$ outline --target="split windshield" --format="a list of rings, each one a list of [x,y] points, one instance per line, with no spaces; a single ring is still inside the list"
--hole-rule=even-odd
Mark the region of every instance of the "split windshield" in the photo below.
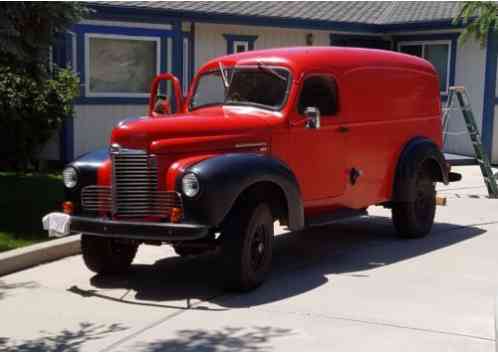
[[[202,75],[199,80],[191,101],[190,108],[195,109],[202,107],[217,105],[239,105],[256,106],[273,110],[279,110],[285,102],[289,85],[290,77],[290,73],[285,69],[272,67],[264,65],[259,65],[255,67],[249,67],[230,69],[223,68],[225,75],[220,74],[222,67],[218,70],[208,72]]]

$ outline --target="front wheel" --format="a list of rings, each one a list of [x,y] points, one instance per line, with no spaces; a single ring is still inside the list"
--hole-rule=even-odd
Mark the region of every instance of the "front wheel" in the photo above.
[[[415,197],[413,202],[401,202],[393,204],[392,213],[393,223],[399,236],[406,238],[418,238],[423,237],[430,233],[434,221],[436,206],[436,197],[435,184],[432,177],[426,168],[419,168],[416,175],[415,180],[406,182],[402,187],[407,188],[413,188],[412,192]]]
[[[138,246],[134,244],[120,242],[114,239],[89,235],[83,234],[81,240],[81,246],[83,258],[86,265],[91,271],[100,274],[114,274],[124,272],[128,270],[136,254]]]
[[[273,217],[269,206],[265,203],[260,203],[253,207],[248,207],[240,206],[230,212],[228,220],[222,230],[222,255],[224,263],[225,277],[225,284],[227,289],[241,291],[247,291],[257,287],[264,281],[270,272],[272,256],[272,245],[274,233],[273,224]]]

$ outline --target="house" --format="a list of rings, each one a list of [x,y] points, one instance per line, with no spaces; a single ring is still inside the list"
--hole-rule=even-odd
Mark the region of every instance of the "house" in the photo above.
[[[93,12],[90,17],[73,26],[71,30],[63,35],[54,49],[54,61],[63,66],[70,66],[79,74],[81,81],[81,93],[75,104],[76,119],[66,123],[59,140],[55,139],[42,151],[45,158],[70,160],[86,152],[106,146],[112,127],[122,119],[145,114],[150,81],[156,73],[168,71],[178,76],[186,89],[197,68],[211,58],[229,53],[276,47],[301,46],[352,46],[388,49],[424,57],[433,63],[439,73],[442,102],[446,101],[449,85],[463,85],[468,89],[473,110],[481,128],[485,149],[491,154],[493,163],[498,163],[498,124],[494,124],[498,100],[496,96],[498,36],[490,35],[484,48],[472,39],[460,45],[458,38],[461,28],[452,24],[452,19],[458,12],[460,4],[456,2],[177,2],[110,2],[88,3]],[[464,129],[462,118],[453,112],[449,127],[453,134],[447,136],[445,148],[447,152],[469,155],[474,155],[467,135],[458,133]]]

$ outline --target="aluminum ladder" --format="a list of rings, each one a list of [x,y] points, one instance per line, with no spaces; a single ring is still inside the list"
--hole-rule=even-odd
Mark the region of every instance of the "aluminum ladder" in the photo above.
[[[496,180],[491,168],[491,164],[489,158],[483,149],[481,137],[471,108],[469,96],[463,86],[454,86],[449,88],[449,93],[445,110],[444,111],[442,122],[443,122],[443,145],[446,139],[449,117],[449,112],[452,110],[461,110],[467,130],[469,135],[476,155],[476,159],[480,167],[481,172],[489,194],[489,198],[498,198],[498,188]],[[459,107],[454,108],[452,107],[455,95],[458,102]]]

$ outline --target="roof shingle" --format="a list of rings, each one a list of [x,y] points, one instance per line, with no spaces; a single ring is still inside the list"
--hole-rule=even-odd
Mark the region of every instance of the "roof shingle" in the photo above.
[[[458,12],[461,3],[455,2],[431,1],[427,2],[415,1],[399,2],[395,1],[381,2],[360,2],[347,1],[343,2],[333,1],[326,2],[310,1],[293,2],[289,1],[222,1],[218,2],[200,1],[191,1],[187,2],[177,1],[101,1],[94,5],[107,5],[125,7],[154,9],[175,12],[187,12],[201,14],[231,15],[270,18],[353,23],[382,25],[447,20],[451,20]]]

